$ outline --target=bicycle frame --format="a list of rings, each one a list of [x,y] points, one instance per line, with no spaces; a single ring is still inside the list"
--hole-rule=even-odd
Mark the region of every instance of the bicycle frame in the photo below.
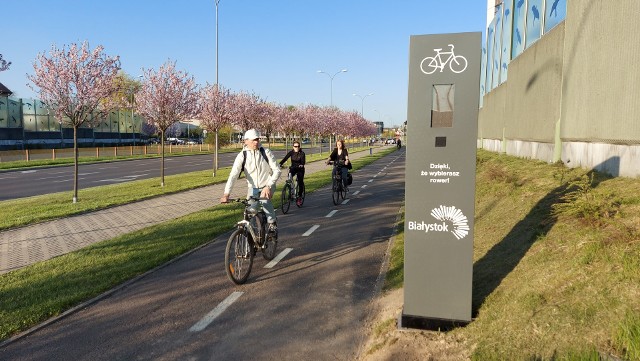
[[[251,220],[256,217],[263,217],[261,224],[262,230],[262,234],[266,234],[266,216],[264,212],[262,203],[257,199],[253,197],[248,198],[250,199],[240,201],[245,204],[245,208],[243,214],[243,219],[237,222],[237,227],[240,228],[247,229],[249,232],[253,240],[260,246],[264,243],[264,239],[258,234],[260,230],[252,224]]]
[[[291,190],[292,198],[295,199],[298,195],[298,186],[297,177],[294,177],[290,169],[288,173],[288,178],[286,182],[290,184],[291,186]]]

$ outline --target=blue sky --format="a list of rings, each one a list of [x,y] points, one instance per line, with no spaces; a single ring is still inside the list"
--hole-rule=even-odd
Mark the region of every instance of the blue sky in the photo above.
[[[364,117],[372,121],[383,121],[386,126],[397,125],[406,120],[409,42],[411,35],[484,31],[486,25],[487,3],[483,0],[325,0],[321,1],[301,0],[220,0],[218,29],[219,83],[235,92],[244,91],[256,93],[268,101],[292,105],[305,104],[330,105],[331,83],[329,76],[316,72],[322,70],[333,75],[342,69],[349,71],[335,76],[333,82],[333,105],[347,111],[364,109]],[[135,78],[143,68],[157,68],[169,59],[177,62],[177,68],[189,72],[199,84],[215,83],[216,72],[215,55],[215,0],[170,1],[166,0],[31,0],[27,1],[3,1],[0,9],[4,32],[0,45],[0,53],[13,64],[8,71],[0,72],[0,81],[19,97],[29,98],[37,95],[27,86],[26,74],[34,73],[32,64],[38,53],[48,52],[53,43],[58,47],[87,40],[92,48],[100,44],[104,46],[107,55],[120,55],[122,69]],[[373,93],[362,101],[355,93],[362,96]]]

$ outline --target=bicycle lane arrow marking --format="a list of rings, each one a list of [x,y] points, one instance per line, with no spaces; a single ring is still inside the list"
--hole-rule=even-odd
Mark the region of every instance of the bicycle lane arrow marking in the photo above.
[[[311,235],[314,231],[320,227],[320,225],[314,225],[308,230],[304,233],[303,232],[302,236],[307,236]]]
[[[189,329],[190,332],[198,332],[203,330],[216,318],[223,312],[241,296],[244,292],[235,291],[230,295],[211,311]]]
[[[289,253],[294,249],[291,248],[285,248],[281,253],[268,263],[263,267],[265,268],[272,268]]]

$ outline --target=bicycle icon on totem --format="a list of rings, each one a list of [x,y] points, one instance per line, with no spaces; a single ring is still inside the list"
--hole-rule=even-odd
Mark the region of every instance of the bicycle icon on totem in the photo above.
[[[420,67],[422,72],[428,75],[433,73],[439,69],[441,73],[447,64],[448,64],[451,71],[455,73],[461,73],[466,70],[468,64],[466,59],[463,55],[454,55],[454,45],[449,43],[450,51],[446,52],[441,52],[442,48],[433,49],[436,53],[436,55],[432,57],[427,57],[422,60]],[[442,55],[448,55],[444,61],[442,59]]]

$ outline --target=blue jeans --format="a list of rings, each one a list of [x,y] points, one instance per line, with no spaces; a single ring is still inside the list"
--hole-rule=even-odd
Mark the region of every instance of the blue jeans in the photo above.
[[[273,204],[270,200],[260,200],[261,204],[262,202],[263,209],[267,217],[267,222],[269,223],[273,223],[277,222],[276,215]],[[253,188],[252,191],[252,196],[256,198],[260,198],[261,190],[263,189],[257,188]]]

